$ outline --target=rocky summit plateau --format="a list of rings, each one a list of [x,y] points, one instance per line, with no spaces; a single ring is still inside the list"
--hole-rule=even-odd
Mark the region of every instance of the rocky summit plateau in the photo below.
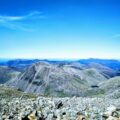
[[[38,97],[34,98],[24,99],[14,98],[10,100],[2,99],[0,103],[1,108],[0,109],[0,119],[3,120],[120,120],[120,99],[99,98],[93,98],[73,97],[66,97],[62,98],[54,97]]]
[[[0,61],[0,116],[0,120],[120,120],[120,60],[92,59],[70,60],[58,61],[60,60],[43,60],[33,59],[35,60],[14,59],[16,60]]]

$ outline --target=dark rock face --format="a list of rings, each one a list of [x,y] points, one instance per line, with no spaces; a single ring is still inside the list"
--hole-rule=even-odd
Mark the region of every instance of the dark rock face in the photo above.
[[[57,109],[60,109],[63,105],[62,101],[59,101],[56,106]]]
[[[25,116],[25,117],[21,119],[23,120],[31,120],[27,117],[29,116]]]
[[[99,88],[99,86],[97,85],[93,85],[90,87],[95,88]]]

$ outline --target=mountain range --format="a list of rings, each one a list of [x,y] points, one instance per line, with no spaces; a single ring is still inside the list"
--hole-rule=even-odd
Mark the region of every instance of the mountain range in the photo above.
[[[91,96],[100,95],[98,96],[106,95],[114,97],[119,97],[120,95],[119,93],[120,89],[120,61],[118,60],[92,59],[70,60],[63,60],[65,61],[57,60],[41,60],[35,59],[31,60],[23,59],[15,59],[17,60],[12,60],[4,61],[0,62],[0,82],[1,84],[5,84],[10,87],[29,93],[34,93],[47,96],[57,96],[61,97],[68,96]]]

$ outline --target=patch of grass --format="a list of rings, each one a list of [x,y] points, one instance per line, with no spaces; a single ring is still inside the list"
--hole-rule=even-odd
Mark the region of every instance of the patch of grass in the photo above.
[[[12,98],[20,98],[23,95],[23,98],[36,98],[37,96],[35,94],[31,94],[31,93],[25,93],[21,91],[19,91],[15,89],[13,89],[5,86],[0,86],[0,97],[2,100],[4,98],[6,99],[7,98],[7,99],[12,99]],[[24,94],[24,95],[23,94]]]
[[[88,75],[92,75],[96,72],[94,70],[90,69],[89,69],[85,71],[87,74]]]
[[[70,95],[66,94],[63,90],[58,92],[58,97],[65,97]]]
[[[93,90],[88,90],[85,92],[85,96],[94,97],[101,97],[105,95],[105,91],[101,89],[95,89],[97,90],[91,89]]]
[[[50,96],[51,92],[51,90],[50,86],[47,86],[44,93],[45,96]]]

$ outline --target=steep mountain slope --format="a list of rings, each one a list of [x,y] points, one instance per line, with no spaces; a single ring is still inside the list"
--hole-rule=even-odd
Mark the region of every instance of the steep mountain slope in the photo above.
[[[31,92],[38,93],[43,95],[62,96],[71,96],[75,95],[80,96],[84,95],[84,92],[93,85],[95,85],[99,83],[101,81],[105,81],[106,79],[106,78],[94,69],[91,69],[81,70],[70,65],[57,64],[51,64],[47,62],[39,62],[37,63],[36,63],[31,66],[15,80],[13,80],[8,83],[6,83],[10,86],[12,86],[26,92]]]
[[[101,88],[108,90],[107,91],[111,90],[114,91],[114,89],[119,88],[120,88],[120,77],[118,76],[116,77],[114,77],[110,79],[109,80],[102,83],[101,84]]]
[[[0,66],[0,84],[2,84],[14,78],[16,78],[16,77],[20,72],[14,70],[8,67],[4,66]]]

